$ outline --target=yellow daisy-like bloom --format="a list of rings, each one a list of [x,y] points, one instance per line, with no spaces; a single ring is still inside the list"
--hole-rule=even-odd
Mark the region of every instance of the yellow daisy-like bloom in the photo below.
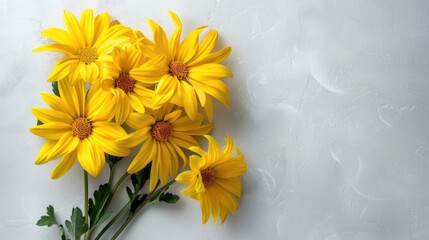
[[[129,44],[121,48],[115,47],[112,53],[113,61],[104,65],[103,70],[102,85],[104,89],[111,89],[112,92],[116,101],[116,109],[115,120],[120,124],[124,123],[130,113],[134,110],[138,112],[144,113],[145,109],[145,106],[152,106],[153,90],[146,88],[147,84],[142,82],[142,78],[146,82],[156,82],[161,75],[162,67],[155,64],[160,61],[156,59],[151,60],[145,58],[141,49],[130,44]]]
[[[47,44],[34,49],[35,52],[48,51],[52,51],[64,53],[66,55],[57,62],[48,78],[50,82],[62,80],[69,75],[73,85],[82,79],[87,82],[92,82],[98,78],[100,74],[99,65],[111,59],[108,54],[112,51],[115,46],[119,46],[129,41],[130,29],[122,25],[116,25],[110,26],[110,17],[108,13],[97,15],[94,20],[94,15],[92,9],[86,9],[81,15],[80,23],[69,11],[64,10],[64,21],[68,31],[57,28],[50,28],[42,31],[41,35],[58,43]]]
[[[203,151],[199,146],[189,148],[195,152],[202,156],[191,155],[190,159],[190,170],[179,174],[175,180],[190,187],[182,191],[183,194],[199,201],[202,212],[202,222],[206,224],[211,214],[215,222],[219,217],[223,224],[229,212],[234,213],[238,207],[238,203],[237,199],[241,194],[241,186],[240,177],[245,173],[247,166],[243,160],[244,158],[240,151],[234,144],[230,136],[226,136],[226,146],[223,152],[216,140],[207,134],[206,137],[209,143],[208,152]],[[236,157],[231,157],[235,149],[236,153]]]
[[[198,142],[194,138],[194,136],[201,136],[208,133],[212,129],[212,125],[203,125],[203,116],[198,113],[193,121],[187,116],[182,114],[182,110],[174,110],[174,105],[170,104],[152,112],[154,114],[131,113],[126,122],[129,126],[136,130],[125,138],[119,141],[127,147],[133,147],[144,141],[140,150],[128,168],[128,173],[136,173],[152,162],[150,177],[150,191],[153,191],[160,178],[162,184],[166,184],[168,180],[169,176],[176,177],[179,165],[178,156],[183,160],[185,165],[187,165],[187,159],[182,149],[187,149],[192,146],[197,146]]]
[[[164,63],[166,69],[155,90],[154,107],[161,106],[168,101],[180,106],[183,106],[188,116],[192,119],[197,116],[198,108],[197,95],[201,106],[204,107],[210,121],[211,121],[213,109],[211,99],[209,95],[217,99],[226,106],[230,104],[228,95],[229,91],[227,86],[221,79],[227,77],[232,77],[232,73],[226,66],[219,64],[228,57],[231,51],[231,47],[224,48],[216,52],[212,52],[215,46],[218,35],[216,30],[210,30],[205,38],[199,44],[199,36],[205,27],[198,28],[193,31],[180,43],[180,39],[182,28],[182,23],[175,13],[169,12],[177,28],[169,40],[167,38],[163,28],[151,20],[148,20],[148,23],[154,33],[154,39],[155,49],[160,52],[165,56]]]
[[[83,169],[93,176],[97,176],[101,171],[105,163],[105,153],[117,156],[126,156],[130,154],[130,149],[119,145],[115,141],[115,139],[128,135],[118,124],[111,122],[114,113],[111,101],[110,95],[101,90],[93,94],[89,93],[86,97],[85,85],[82,81],[72,86],[68,79],[59,82],[59,89],[61,98],[52,94],[42,93],[41,95],[46,104],[53,109],[39,108],[33,108],[32,111],[34,116],[45,124],[30,128],[31,133],[48,139],[42,147],[35,161],[36,164],[43,164],[62,156],[62,159],[52,172],[51,177],[55,179],[60,177],[68,171],[74,165],[76,157]]]

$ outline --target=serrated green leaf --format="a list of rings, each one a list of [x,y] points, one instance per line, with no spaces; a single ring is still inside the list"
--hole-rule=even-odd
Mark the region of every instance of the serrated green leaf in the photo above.
[[[58,82],[52,82],[52,90],[55,95],[59,97],[60,97],[60,93],[58,87]]]
[[[56,223],[55,219],[49,216],[41,216],[41,218],[37,221],[36,225],[39,226],[45,226],[50,227],[54,225],[56,225]]]
[[[105,158],[108,163],[109,167],[111,168],[120,161],[123,157],[119,157],[115,156],[105,153]]]
[[[149,178],[150,176],[151,164],[150,162],[147,166],[140,171],[132,175],[131,174],[131,178],[132,184],[134,188],[134,192],[138,192],[143,187],[145,183]]]
[[[164,193],[160,195],[159,200],[160,201],[164,201],[164,202],[172,204],[177,202],[180,198],[179,196],[171,193]]]
[[[47,215],[41,216],[41,217],[36,224],[38,226],[46,226],[50,227],[54,225],[57,225],[57,222],[54,213],[54,209],[52,205],[49,205],[47,208]]]
[[[101,224],[107,220],[113,213],[113,211],[108,211],[110,212],[107,212],[102,216],[100,218],[97,222],[97,225]]]
[[[110,185],[106,183],[107,184],[100,185],[98,191],[97,189],[94,193],[94,197],[93,199],[89,199],[89,206],[88,210],[90,221],[90,227],[92,227],[95,225],[99,224],[99,217],[102,212],[103,211],[108,200],[110,196]]]
[[[160,196],[166,191],[168,190],[168,186],[167,188],[157,193],[155,191],[156,195],[152,196],[152,198],[150,200],[151,203],[159,201]]]
[[[148,195],[149,194],[145,194],[141,195],[140,194],[136,196],[131,205],[130,209],[130,213],[133,214],[134,214],[136,209],[142,204],[144,203]]]
[[[71,234],[72,238],[72,240],[80,240],[81,236],[88,230],[88,227],[86,223],[85,225],[85,220],[83,216],[82,212],[80,208],[77,207],[72,209],[71,221],[66,220],[65,224],[69,233]]]

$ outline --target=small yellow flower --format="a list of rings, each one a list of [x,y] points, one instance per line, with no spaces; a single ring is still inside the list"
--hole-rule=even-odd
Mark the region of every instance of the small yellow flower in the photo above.
[[[59,87],[60,97],[50,94],[42,93],[41,95],[48,106],[53,109],[37,108],[32,109],[33,115],[43,123],[43,125],[35,126],[29,129],[34,134],[46,138],[46,142],[42,147],[35,161],[36,164],[44,164],[61,156],[62,159],[52,172],[51,177],[55,179],[60,177],[68,171],[74,165],[76,157],[83,169],[93,176],[97,176],[101,171],[105,163],[105,153],[117,156],[126,156],[130,154],[129,148],[119,146],[115,141],[115,139],[126,136],[126,132],[118,124],[111,122],[114,114],[110,95],[101,90],[96,92],[85,97],[86,94],[84,82],[78,82],[73,87],[67,78],[59,82]]]
[[[124,123],[130,113],[134,110],[138,112],[144,113],[145,109],[145,106],[152,107],[153,91],[148,88],[146,82],[156,82],[160,78],[163,67],[155,64],[160,61],[156,59],[151,60],[144,57],[141,47],[136,47],[130,44],[128,44],[122,48],[115,47],[112,53],[113,62],[108,62],[103,65],[102,87],[106,90],[110,89],[113,94],[116,101],[116,109],[115,120],[120,124]],[[144,80],[146,83],[145,83],[140,80]]]
[[[208,139],[208,153],[197,146],[189,148],[194,152],[198,153],[201,157],[194,155],[190,156],[190,170],[182,173],[177,176],[176,181],[189,186],[182,191],[183,194],[199,201],[202,212],[202,222],[206,224],[211,214],[215,222],[219,217],[223,224],[229,212],[234,214],[238,207],[237,197],[241,196],[241,186],[240,177],[246,172],[247,166],[244,161],[244,157],[239,150],[234,144],[230,136],[226,136],[226,146],[224,152],[213,137],[208,135],[204,136]],[[236,153],[236,157],[231,157],[235,149]]]
[[[144,142],[140,150],[128,168],[128,173],[136,173],[152,162],[150,177],[150,191],[153,191],[160,178],[162,184],[166,184],[169,176],[176,177],[179,165],[178,156],[183,160],[185,165],[187,165],[187,159],[182,149],[187,149],[192,146],[197,146],[198,142],[194,138],[194,136],[201,136],[208,133],[212,129],[212,125],[203,125],[203,116],[199,113],[193,121],[187,116],[182,114],[182,110],[175,110],[174,105],[170,104],[156,110],[152,114],[144,113],[131,113],[126,122],[130,127],[137,130],[119,141],[127,147],[132,147]]]
[[[117,24],[110,27],[110,17],[108,13],[104,13],[99,15],[94,18],[93,9],[86,9],[81,15],[80,23],[69,11],[64,10],[64,21],[68,31],[57,28],[49,28],[40,33],[45,37],[53,40],[58,43],[47,44],[34,49],[35,52],[48,51],[53,51],[65,54],[66,55],[57,62],[48,78],[49,82],[63,80],[68,74],[73,85],[82,80],[88,82],[92,82],[98,78],[100,74],[100,65],[111,58],[108,54],[112,51],[114,46],[120,46],[129,41],[131,30],[123,25]]]
[[[196,117],[198,110],[198,105],[197,96],[201,105],[205,110],[210,121],[211,121],[213,108],[210,96],[216,98],[226,106],[230,104],[228,95],[229,91],[227,86],[221,79],[228,77],[232,77],[232,73],[226,66],[219,64],[228,57],[231,51],[231,47],[227,47],[215,52],[212,52],[215,46],[218,35],[216,30],[210,30],[205,38],[199,44],[199,36],[205,27],[198,28],[193,31],[180,43],[180,39],[182,28],[182,23],[175,13],[169,12],[176,26],[176,30],[168,41],[163,28],[151,20],[148,20],[148,23],[154,33],[154,44],[155,50],[161,53],[165,56],[163,63],[165,68],[164,73],[157,84],[155,89],[154,108],[161,106],[167,102],[171,102],[179,106],[183,106],[188,116],[192,119]]]

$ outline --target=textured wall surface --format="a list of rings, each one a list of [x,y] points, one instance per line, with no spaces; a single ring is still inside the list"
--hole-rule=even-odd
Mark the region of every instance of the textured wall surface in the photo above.
[[[249,167],[244,179],[240,210],[223,224],[201,224],[201,214],[197,202],[183,198],[175,205],[160,204],[145,211],[131,226],[121,239],[243,239],[338,240],[342,239],[375,240],[429,239],[429,1],[419,0],[358,0],[354,1],[326,0],[93,0],[2,0],[0,6],[0,108],[2,112],[0,122],[0,239],[57,239],[57,230],[37,227],[35,223],[47,205],[54,204],[61,219],[69,218],[71,206],[83,206],[83,187],[82,172],[78,164],[60,180],[53,181],[48,177],[56,162],[36,167],[33,162],[43,140],[30,134],[28,128],[35,124],[30,108],[44,105],[38,93],[51,90],[45,80],[60,55],[51,53],[32,53],[31,49],[48,41],[39,36],[41,30],[52,26],[63,27],[62,12],[65,8],[78,15],[83,9],[91,7],[98,13],[107,11],[126,25],[140,29],[150,36],[145,18],[151,18],[163,25],[170,34],[174,28],[166,10],[173,10],[182,18],[185,33],[201,25],[208,25],[220,33],[219,47],[231,45],[234,49],[226,64],[234,71],[234,78],[225,80],[231,90],[231,107],[227,110],[220,104],[215,105],[214,134],[220,141],[228,131],[245,154]],[[89,182],[92,190],[108,177],[105,173]],[[176,186],[172,190],[178,192],[182,187]]]

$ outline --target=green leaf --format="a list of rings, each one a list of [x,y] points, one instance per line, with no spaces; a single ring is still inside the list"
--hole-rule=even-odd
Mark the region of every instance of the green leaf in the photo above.
[[[149,179],[150,175],[151,168],[151,164],[150,162],[147,166],[140,171],[132,175],[131,174],[131,179],[134,190],[135,193],[139,191],[144,186],[145,182]]]
[[[58,82],[52,82],[52,90],[55,95],[59,97],[60,97],[60,93],[58,87]]]
[[[100,218],[97,222],[97,225],[101,224],[107,220],[113,213],[113,211],[108,211],[110,212],[107,212],[102,216]]]
[[[164,202],[172,204],[177,202],[180,198],[180,197],[174,194],[170,193],[164,193],[160,195],[159,200],[160,201],[164,201]]]
[[[82,212],[80,208],[77,207],[72,209],[71,221],[66,220],[65,224],[67,228],[69,233],[72,235],[72,239],[75,240],[80,240],[81,236],[88,230],[88,226],[84,222],[85,220],[83,216]]]
[[[90,227],[92,227],[98,224],[99,224],[99,217],[102,212],[103,211],[108,200],[110,196],[110,185],[107,183],[99,186],[99,189],[94,192],[94,197],[93,199],[89,199],[89,206],[88,210],[90,221]]]
[[[136,196],[131,205],[130,209],[130,213],[133,214],[134,214],[137,208],[144,203],[148,195],[149,194],[145,194],[141,195],[140,194]]]
[[[38,226],[46,226],[50,227],[54,225],[58,225],[54,214],[54,209],[52,205],[49,205],[47,208],[47,215],[41,216],[41,217],[36,224]]]
[[[120,161],[123,157],[119,157],[107,154],[108,153],[105,153],[105,157],[107,162],[108,162],[109,167],[111,168]]]
[[[37,120],[37,125],[42,125],[45,124],[38,119]]]
[[[54,225],[57,225],[58,227],[59,233],[61,237],[61,240],[67,240],[65,236],[64,229],[63,225],[57,223],[54,212],[54,209],[52,205],[49,205],[47,208],[47,215],[41,217],[36,224],[38,226],[46,226],[50,227]]]

